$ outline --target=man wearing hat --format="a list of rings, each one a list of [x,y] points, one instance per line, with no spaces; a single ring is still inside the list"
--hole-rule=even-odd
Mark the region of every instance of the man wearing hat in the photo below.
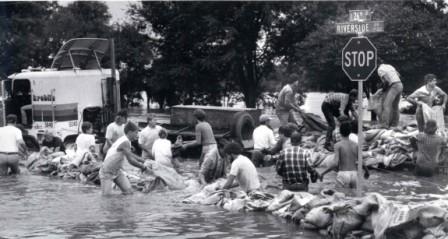
[[[440,163],[440,157],[442,154],[446,144],[445,140],[441,136],[434,134],[437,130],[437,124],[435,120],[430,119],[426,121],[424,133],[420,133],[416,136],[417,148],[417,157],[416,161],[415,174],[418,176],[423,176],[430,177],[437,172],[438,163]]]
[[[273,147],[276,143],[273,131],[269,126],[271,118],[266,114],[262,114],[259,119],[260,125],[254,130],[253,134],[254,150],[252,154],[252,160],[256,166],[264,164],[264,156],[265,156],[262,152]]]

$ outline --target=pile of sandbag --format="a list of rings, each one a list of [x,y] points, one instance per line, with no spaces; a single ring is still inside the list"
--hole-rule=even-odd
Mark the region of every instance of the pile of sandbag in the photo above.
[[[72,159],[69,155],[65,155],[54,157],[45,150],[41,150],[40,152],[35,152],[29,155],[25,165],[29,172],[36,174],[60,178],[65,179],[71,179],[80,181],[84,183],[92,183],[98,185],[100,184],[99,174],[99,170],[101,166],[101,162],[92,161],[88,161],[84,162],[78,167],[71,164]]]
[[[318,196],[305,192],[292,192],[285,189],[275,196],[271,194],[260,192],[252,192],[248,194],[235,190],[215,190],[224,183],[223,179],[207,186],[200,192],[190,196],[182,202],[187,203],[195,203],[207,205],[215,205],[230,211],[263,211],[292,221],[309,230],[316,230],[321,234],[333,238],[371,238],[394,239],[413,239],[422,238],[427,239],[448,238],[448,202],[443,200],[431,202],[426,204],[404,205],[386,200],[383,196],[377,193],[372,193],[360,198],[350,198],[341,193],[330,190],[323,190]]]

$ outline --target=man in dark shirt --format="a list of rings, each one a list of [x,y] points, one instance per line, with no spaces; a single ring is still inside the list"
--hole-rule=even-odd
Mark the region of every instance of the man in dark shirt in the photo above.
[[[59,137],[55,136],[53,132],[50,130],[46,130],[43,141],[42,142],[42,146],[46,146],[47,147],[54,153],[59,152],[64,152],[65,154],[65,147],[62,141]]]
[[[321,106],[322,111],[328,124],[327,132],[326,137],[325,148],[330,151],[333,151],[331,147],[332,137],[333,132],[336,126],[335,118],[338,118],[345,115],[348,116],[350,110],[353,116],[357,119],[357,115],[353,107],[353,102],[357,99],[358,92],[356,89],[352,89],[349,94],[341,93],[329,93],[325,98]]]
[[[299,132],[294,132],[291,136],[291,142],[292,146],[284,149],[279,154],[274,156],[277,160],[276,165],[276,171],[282,178],[283,185],[285,189],[292,191],[308,191],[308,183],[309,185],[308,172],[310,175],[312,182],[315,182],[319,176],[317,172],[308,164],[308,160],[310,157],[310,153],[304,149],[299,146],[301,140],[301,136]]]

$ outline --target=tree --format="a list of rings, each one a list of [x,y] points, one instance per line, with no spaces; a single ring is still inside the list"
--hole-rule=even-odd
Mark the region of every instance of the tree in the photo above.
[[[49,65],[49,61],[48,56],[52,51],[47,47],[49,40],[42,35],[49,19],[54,10],[57,5],[56,3],[42,2],[0,2],[0,77],[4,77],[8,75],[30,66],[36,67]]]
[[[395,66],[401,74],[406,91],[411,91],[422,84],[423,75],[430,72],[435,73],[440,77],[447,78],[448,46],[446,40],[448,36],[448,15],[443,12],[447,5],[442,1],[433,2],[415,1],[396,1],[392,2],[364,2],[338,3],[337,14],[328,16],[326,21],[318,27],[302,41],[297,43],[294,50],[294,54],[290,55],[287,62],[290,66],[292,71],[298,66],[306,68],[310,73],[308,81],[313,89],[347,91],[355,86],[354,82],[350,82],[341,69],[341,51],[350,36],[335,36],[335,22],[347,21],[349,9],[369,9],[373,11],[373,20],[385,20],[385,33],[369,34],[368,36],[376,47],[378,51],[378,56],[386,62]],[[366,84],[371,88],[380,80],[375,72]]]

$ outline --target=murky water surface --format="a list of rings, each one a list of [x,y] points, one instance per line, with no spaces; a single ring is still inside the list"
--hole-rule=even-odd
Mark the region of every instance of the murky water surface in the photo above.
[[[180,201],[188,195],[182,191],[156,192],[148,194],[136,193],[130,196],[115,195],[108,197],[101,196],[99,187],[83,184],[73,181],[67,181],[28,174],[25,169],[20,176],[0,178],[0,237],[11,238],[135,238],[139,237],[166,238],[322,238],[317,233],[302,230],[299,226],[267,213],[255,213],[228,212],[218,207],[184,204]],[[415,202],[446,197],[448,190],[448,176],[438,176],[431,179],[416,178],[409,172],[404,171],[394,172],[372,171],[371,177],[366,184],[366,192],[378,192],[390,199],[405,202]],[[259,173],[269,186],[269,190],[277,192],[282,180],[275,174],[273,167],[259,169]],[[310,192],[317,193],[324,188],[334,188],[335,173],[329,173],[323,182],[311,185]],[[197,164],[193,162],[183,162],[184,172],[192,174],[197,173]],[[305,108],[317,108],[309,105],[318,105],[318,97],[312,96]]]

